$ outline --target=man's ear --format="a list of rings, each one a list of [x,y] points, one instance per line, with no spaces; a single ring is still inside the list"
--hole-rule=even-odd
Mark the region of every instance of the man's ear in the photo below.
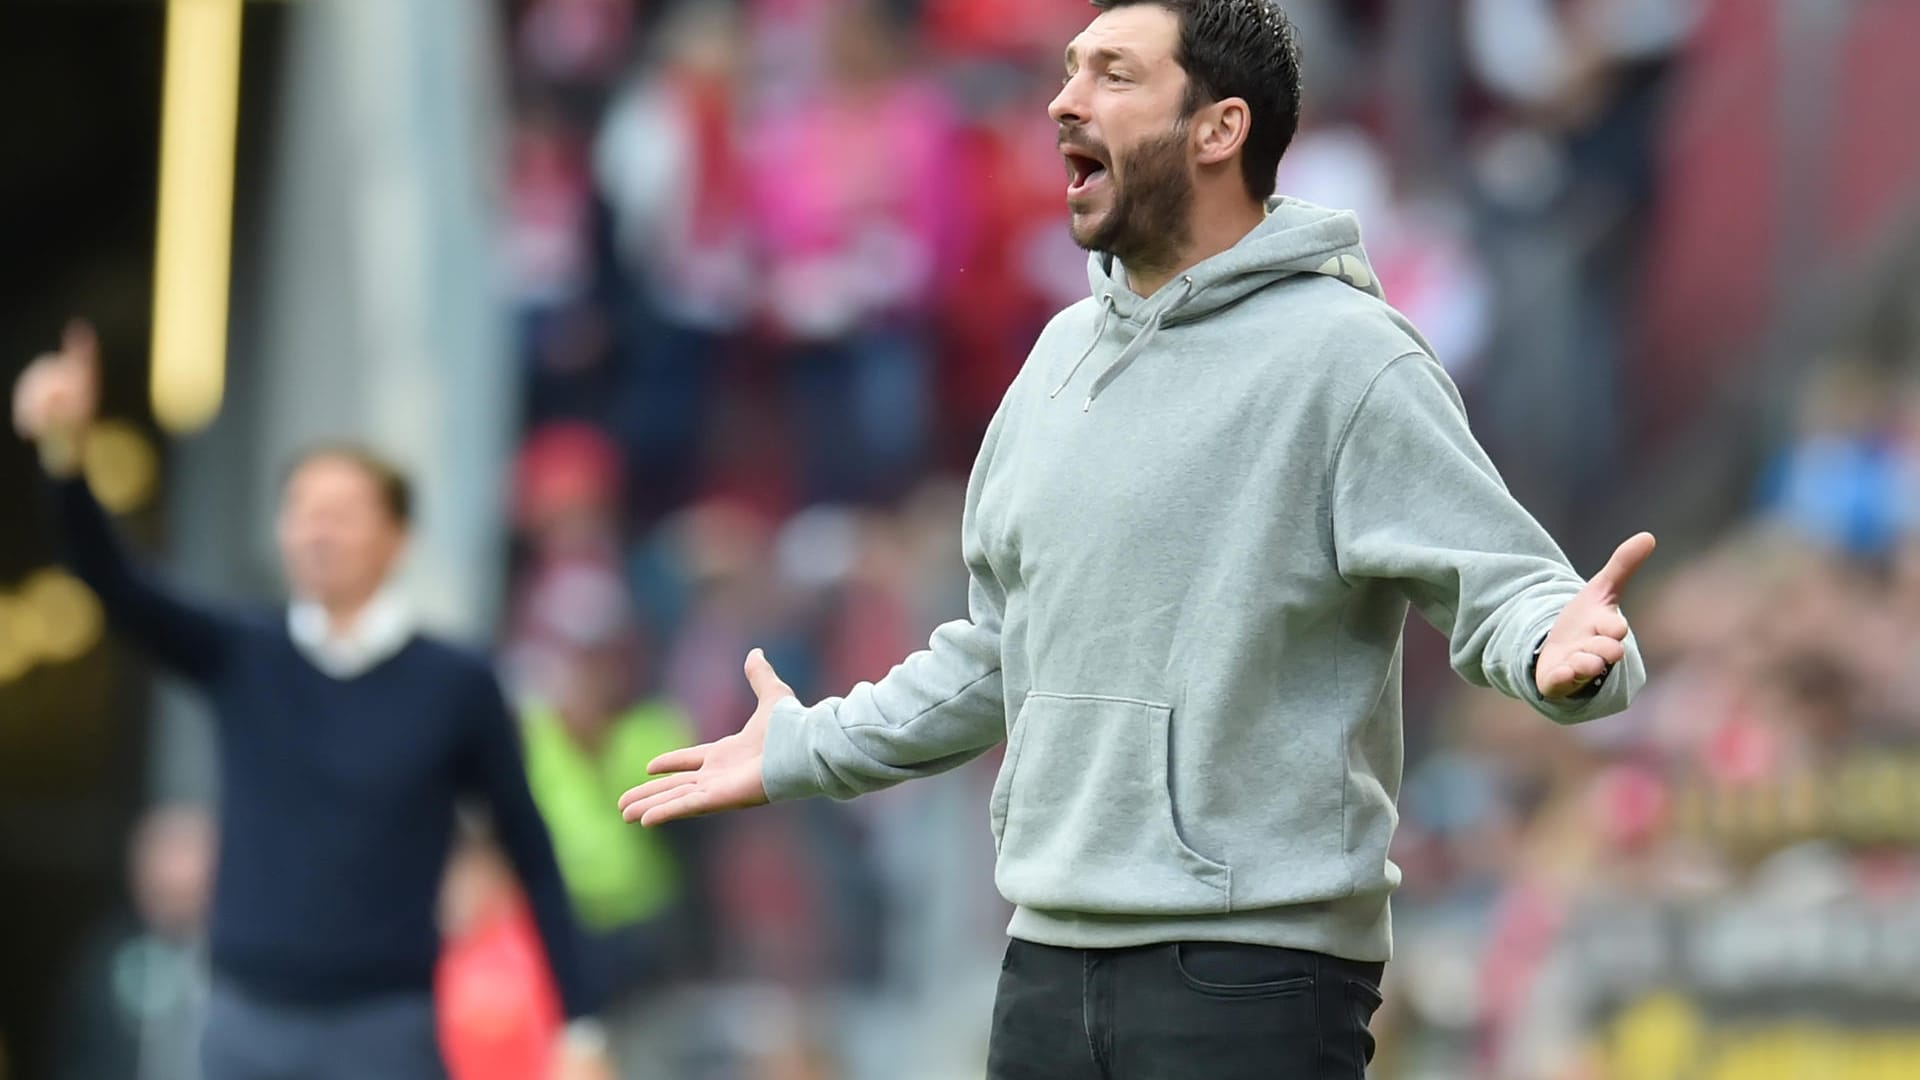
[[[1198,163],[1204,165],[1218,164],[1232,159],[1244,145],[1250,130],[1250,109],[1243,98],[1230,97],[1201,108],[1194,116],[1191,128]]]

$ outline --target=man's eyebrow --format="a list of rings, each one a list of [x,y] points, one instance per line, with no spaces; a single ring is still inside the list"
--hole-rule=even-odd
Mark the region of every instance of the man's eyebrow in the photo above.
[[[1088,59],[1104,61],[1110,64],[1117,61],[1124,63],[1138,63],[1138,57],[1132,51],[1116,46],[1101,46],[1094,49]],[[1070,44],[1066,49],[1064,61],[1067,68],[1072,69],[1079,65],[1078,44]]]

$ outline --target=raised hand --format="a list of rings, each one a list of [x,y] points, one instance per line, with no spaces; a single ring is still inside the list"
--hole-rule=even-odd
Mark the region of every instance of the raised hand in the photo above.
[[[756,710],[740,732],[710,743],[664,754],[649,764],[648,773],[658,777],[625,793],[618,802],[625,822],[654,826],[679,819],[761,805],[768,801],[763,784],[762,757],[770,714],[776,703],[794,696],[793,691],[781,680],[758,648],[747,657],[745,674],[759,702]]]
[[[38,356],[19,377],[13,394],[13,425],[19,437],[37,444],[48,470],[65,475],[78,468],[81,446],[97,411],[99,379],[98,342],[91,325],[76,319],[67,328],[59,351]]]
[[[1642,532],[1621,544],[1608,562],[1564,608],[1551,629],[1535,665],[1536,688],[1548,700],[1563,699],[1578,693],[1624,657],[1628,625],[1617,604],[1627,584],[1655,549],[1655,537]]]

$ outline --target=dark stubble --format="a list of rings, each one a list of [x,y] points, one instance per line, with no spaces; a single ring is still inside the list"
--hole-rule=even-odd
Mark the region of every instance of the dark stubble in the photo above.
[[[1110,168],[1111,204],[1109,211],[1090,232],[1070,223],[1073,240],[1085,250],[1113,255],[1126,267],[1140,271],[1163,271],[1171,267],[1188,242],[1193,188],[1186,160],[1186,133],[1182,124],[1129,150]]]

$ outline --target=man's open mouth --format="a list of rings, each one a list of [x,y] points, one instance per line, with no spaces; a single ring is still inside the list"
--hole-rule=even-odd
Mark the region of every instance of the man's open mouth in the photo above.
[[[1108,177],[1108,164],[1099,157],[1084,149],[1062,147],[1062,152],[1069,175],[1068,196],[1081,196]]]

